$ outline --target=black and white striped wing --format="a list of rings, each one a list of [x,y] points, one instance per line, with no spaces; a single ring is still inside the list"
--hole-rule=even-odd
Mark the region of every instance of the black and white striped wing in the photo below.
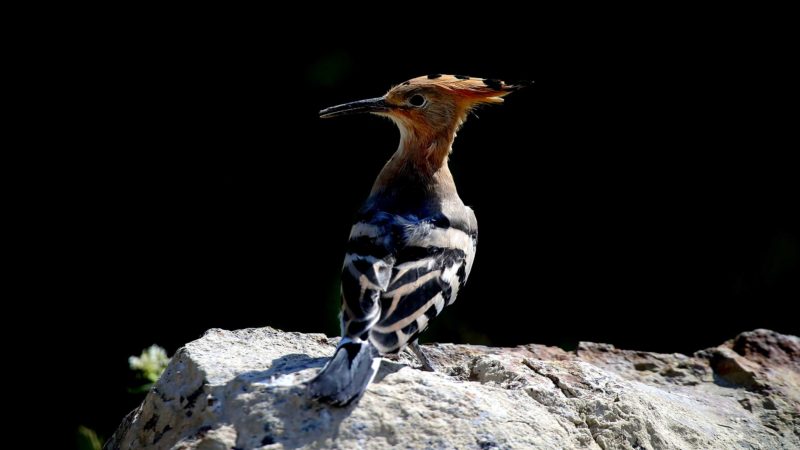
[[[352,338],[367,339],[371,327],[380,319],[381,305],[380,301],[381,295],[388,287],[391,279],[394,260],[391,250],[391,234],[385,225],[360,222],[353,226],[351,232],[341,277],[342,312],[341,318],[342,336]]]
[[[369,336],[371,343],[382,353],[398,352],[415,339],[444,308],[454,302],[460,288],[465,284],[474,258],[477,234],[450,227],[439,227],[428,221],[405,225],[403,247],[394,253],[395,258],[388,284],[380,297],[380,318],[371,328]]]

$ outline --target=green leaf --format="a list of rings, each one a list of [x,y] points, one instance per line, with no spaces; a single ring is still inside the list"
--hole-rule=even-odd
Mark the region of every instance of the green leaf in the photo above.
[[[78,447],[79,450],[102,450],[102,442],[94,430],[84,426],[79,426],[77,431]]]

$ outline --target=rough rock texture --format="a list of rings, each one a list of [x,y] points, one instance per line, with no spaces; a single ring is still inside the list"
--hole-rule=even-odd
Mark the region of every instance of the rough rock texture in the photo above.
[[[691,356],[620,350],[606,344],[582,343],[575,353],[538,345],[502,348],[444,344],[424,346],[439,369],[438,373],[424,372],[411,367],[417,362],[408,354],[395,361],[385,360],[376,379],[359,402],[346,408],[332,408],[312,402],[306,395],[303,382],[311,378],[331,355],[338,339],[261,328],[230,331],[214,329],[179,351],[141,406],[125,418],[106,449],[199,449],[204,450],[314,448],[508,449],[542,448],[663,449],[800,448],[800,339],[765,330],[743,333],[733,340]]]

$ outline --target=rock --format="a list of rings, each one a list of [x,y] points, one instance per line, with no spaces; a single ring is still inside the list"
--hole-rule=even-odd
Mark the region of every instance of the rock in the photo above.
[[[769,330],[758,329],[753,331],[742,333],[733,340],[725,344],[739,354],[750,360],[756,361],[766,366],[774,366],[792,368],[800,372],[800,338],[776,333]]]
[[[741,334],[733,340],[691,356],[622,350],[606,344],[581,343],[575,353],[538,345],[505,348],[444,344],[423,346],[440,372],[432,373],[415,369],[416,359],[403,353],[396,361],[384,360],[376,379],[358,403],[345,408],[334,408],[311,401],[302,384],[313,376],[333,352],[337,340],[317,334],[288,333],[269,328],[229,331],[214,329],[178,351],[141,406],[128,415],[104,448],[109,449],[257,449],[310,448],[514,449],[519,448],[663,449],[800,448],[800,340],[763,329]]]

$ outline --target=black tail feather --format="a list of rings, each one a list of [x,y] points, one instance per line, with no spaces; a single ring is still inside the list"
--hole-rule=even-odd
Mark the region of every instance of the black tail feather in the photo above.
[[[309,382],[309,390],[312,397],[335,406],[345,406],[361,396],[377,371],[378,364],[373,362],[378,354],[369,342],[356,342],[348,341],[340,344],[332,358],[315,378]]]

